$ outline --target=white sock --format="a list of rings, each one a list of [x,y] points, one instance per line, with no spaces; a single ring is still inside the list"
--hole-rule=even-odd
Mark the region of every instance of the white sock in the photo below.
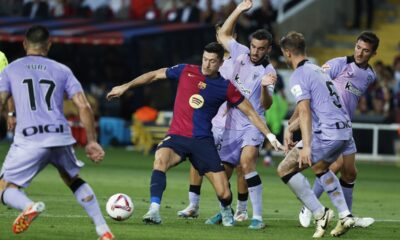
[[[347,206],[346,201],[344,197],[342,189],[338,179],[335,174],[331,171],[329,171],[323,174],[324,175],[319,176],[320,182],[325,191],[328,195],[330,199],[333,204],[337,209],[339,213],[339,217],[342,218],[350,214],[350,212]]]
[[[110,231],[109,227],[108,227],[99,207],[96,197],[93,191],[90,186],[86,183],[85,183],[79,187],[74,193],[75,196],[78,202],[84,209],[92,220],[96,227],[96,231],[99,236],[101,236],[105,233]]]
[[[298,174],[293,175],[287,183],[287,184],[297,197],[313,214],[316,219],[320,219],[321,212],[323,216],[325,207],[323,206],[317,198],[312,190],[308,181],[303,174],[300,173],[296,173]]]
[[[258,219],[256,220],[262,221],[262,189],[263,191],[261,180],[257,172],[255,171],[245,175],[245,178],[248,186],[248,190],[253,210],[253,219]]]
[[[201,196],[193,192],[191,192],[189,190],[189,197],[190,205],[193,207],[198,207],[199,205],[200,197]]]
[[[150,206],[150,210],[154,210],[159,211],[160,207],[160,204],[153,202],[152,202]]]
[[[235,208],[239,211],[246,211],[247,209],[247,201],[248,200],[244,201],[237,200],[237,208]]]
[[[22,211],[34,203],[33,201],[26,196],[24,192],[19,189],[15,188],[6,188],[3,192],[3,200],[5,204],[15,209]]]

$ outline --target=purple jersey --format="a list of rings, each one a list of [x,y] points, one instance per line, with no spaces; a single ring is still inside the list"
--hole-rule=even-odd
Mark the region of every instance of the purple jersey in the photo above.
[[[290,89],[295,98],[297,103],[303,100],[310,100],[310,104],[312,119],[312,128],[313,132],[319,139],[326,140],[349,140],[352,136],[352,132],[350,119],[343,107],[339,97],[336,92],[336,89],[328,75],[319,67],[305,60],[300,62],[290,78]]]
[[[250,102],[262,119],[265,119],[265,110],[260,101],[261,95],[261,81],[264,75],[271,73],[276,74],[276,71],[268,61],[263,61],[261,64],[255,65],[251,62],[249,54],[249,49],[243,45],[239,44],[236,40],[231,40],[229,43],[229,50],[231,57],[231,62],[228,62],[232,65],[230,69],[231,71],[229,79],[232,83]],[[230,108],[227,115],[226,124],[226,129],[242,130],[249,126],[253,125],[246,115],[236,108]],[[275,87],[269,85],[268,90],[271,96]]]
[[[345,57],[341,57],[332,59],[325,63],[322,67],[330,76],[333,80],[333,82],[348,114],[352,118],[357,107],[359,99],[366,91],[369,85],[373,83],[376,79],[375,73],[369,65],[366,69],[361,68],[356,64],[353,56],[349,56]]]
[[[68,67],[53,60],[40,56],[26,56],[11,63],[0,75],[0,92],[9,92],[12,96],[14,100],[16,109],[17,122],[14,139],[15,144],[25,145],[35,147],[44,147],[65,146],[74,144],[75,140],[72,136],[68,123],[63,112],[63,107],[64,93],[69,98],[79,92],[83,92],[81,85]]]
[[[217,113],[213,119],[212,118],[212,123],[213,127],[221,128],[225,128],[226,122],[226,117],[228,109],[227,106],[227,102],[226,102],[220,106]],[[232,64],[232,58],[230,57],[225,60],[224,61],[223,65],[219,68],[219,71],[222,77],[226,79],[231,79],[232,77],[233,70],[232,69],[233,65]]]

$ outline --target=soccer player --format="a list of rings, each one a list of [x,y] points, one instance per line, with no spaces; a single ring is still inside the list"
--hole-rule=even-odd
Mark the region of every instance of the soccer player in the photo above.
[[[64,92],[73,101],[78,108],[80,117],[87,133],[88,143],[85,148],[87,156],[96,163],[100,162],[104,157],[104,152],[101,146],[97,143],[92,110],[86,98],[81,85],[68,67],[48,58],[47,54],[51,45],[49,33],[45,27],[36,25],[27,30],[23,44],[27,56],[12,62],[0,75],[0,109],[11,95],[15,102],[17,121],[14,140],[6,157],[0,176],[6,184],[6,188],[1,192],[3,203],[11,207],[22,211],[13,224],[13,233],[21,233],[28,229],[33,220],[45,210],[44,202],[34,202],[25,195],[20,189],[28,186],[34,177],[45,167],[50,164],[56,167],[62,174],[63,178],[74,194],[79,204],[83,207],[94,223],[100,240],[115,239],[101,213],[95,194],[89,185],[78,176],[79,172],[84,164],[76,158],[72,146],[75,142],[63,113],[63,104]]]
[[[290,78],[290,89],[297,102],[297,110],[291,118],[290,123],[285,134],[285,146],[287,150],[293,142],[292,133],[300,127],[302,138],[302,145],[301,150],[297,147],[290,150],[284,159],[279,165],[277,170],[278,174],[304,205],[311,210],[316,220],[316,230],[313,237],[318,238],[323,236],[333,216],[333,211],[323,206],[312,191],[307,180],[301,171],[310,166],[320,181],[323,188],[327,193],[333,204],[338,209],[340,219],[337,226],[332,230],[331,235],[338,236],[343,234],[354,225],[354,220],[346,204],[338,178],[329,169],[329,165],[335,161],[339,155],[354,147],[350,118],[346,112],[330,78],[321,68],[309,62],[306,58],[306,44],[302,34],[295,32],[290,32],[280,40],[281,49],[287,63],[294,71]]]
[[[272,66],[268,61],[267,55],[271,48],[272,40],[272,36],[268,31],[261,29],[254,32],[250,37],[250,47],[248,48],[238,43],[232,36],[232,31],[240,15],[252,7],[252,1],[244,0],[236,8],[227,19],[219,31],[218,36],[225,49],[229,52],[232,59],[232,65],[231,81],[251,103],[261,118],[265,121],[264,113],[272,104],[272,96],[276,79],[276,72]],[[220,156],[223,161],[230,164],[231,166],[235,166],[240,163],[247,186],[252,205],[253,213],[252,220],[249,226],[250,229],[261,229],[265,227],[262,216],[262,184],[261,179],[256,170],[256,162],[258,158],[258,147],[263,143],[264,139],[263,135],[254,127],[242,113],[235,108],[231,108],[227,114],[226,124],[221,143]],[[238,206],[235,214],[239,220],[241,215],[247,215],[247,201],[239,196]],[[217,214],[209,219],[207,223],[214,224],[220,222],[220,215]]]
[[[155,156],[150,186],[151,202],[149,210],[143,217],[144,223],[161,224],[161,219],[159,211],[162,196],[166,186],[166,171],[180,163],[188,157],[191,163],[200,174],[206,176],[214,187],[221,204],[222,222],[224,226],[233,226],[234,221],[230,206],[232,199],[227,178],[216,148],[211,130],[211,120],[225,101],[241,110],[267,137],[277,150],[282,147],[250,104],[236,88],[219,74],[218,70],[223,62],[224,49],[219,43],[211,43],[205,46],[201,66],[182,64],[169,68],[162,68],[158,70],[146,73],[125,84],[113,88],[111,92],[106,95],[108,99],[121,96],[128,89],[144,85],[159,80],[168,78],[179,81],[174,107],[172,122],[166,137],[158,146]]]
[[[369,64],[369,60],[375,55],[379,45],[379,39],[373,32],[362,32],[357,38],[353,55],[352,56],[340,57],[331,59],[321,67],[330,75],[338,93],[342,100],[344,109],[352,119],[358,103],[361,96],[365,93],[367,89],[376,79],[375,73]],[[357,170],[355,164],[355,159],[356,147],[354,143],[353,147],[344,153],[330,166],[330,170],[336,173],[341,171],[340,182],[348,206],[351,212],[352,208],[353,190],[357,174]],[[309,227],[311,220],[311,213],[307,208],[303,207],[299,214],[299,218],[300,222],[303,227]],[[368,227],[374,222],[374,218],[361,218],[355,217],[355,227]],[[313,190],[318,199],[322,195],[323,191],[319,178],[315,178]]]
[[[240,156],[237,153],[237,160],[228,162],[223,161],[228,178],[232,175],[233,169],[236,165],[238,192],[238,203],[234,217],[235,221],[243,221],[248,218],[247,211],[247,203],[248,195],[247,184],[244,178],[242,169],[239,163]],[[199,213],[199,202],[202,179],[193,167],[190,168],[190,177],[189,198],[190,204],[184,209],[178,212],[178,216],[186,218],[196,218]],[[227,105],[223,104],[218,111],[217,115],[212,119],[212,130],[217,148],[220,149],[222,141],[222,136],[225,129],[226,119],[228,111]],[[234,65],[233,63],[234,59],[230,56],[228,51],[225,51],[225,61],[219,70],[222,76],[227,79],[233,79]],[[276,75],[274,70],[270,65],[266,68],[273,74],[266,75],[262,85],[270,85],[271,91],[273,91],[273,85],[276,80]],[[258,78],[256,82],[254,82],[252,88],[259,92],[264,91],[260,86],[261,78]],[[249,53],[251,51],[245,46],[237,43],[237,52]],[[222,217],[218,214],[215,219],[211,218],[207,223],[212,224],[219,223]],[[219,30],[222,26],[222,24],[216,25],[216,38],[220,43],[218,34]],[[263,35],[259,33],[254,35],[256,38],[268,37],[268,32]],[[260,97],[259,94],[254,94],[256,99],[257,104],[252,106],[258,106]],[[230,36],[235,39],[235,34],[232,26]],[[263,74],[265,70],[261,67],[257,69]],[[269,93],[268,93],[262,96],[269,97]],[[269,108],[270,104],[269,103],[264,107]],[[253,79],[244,79],[248,81],[253,81]],[[245,121],[249,120],[245,117],[243,117]],[[230,81],[235,85],[235,81]],[[270,102],[269,98],[266,102]],[[246,96],[245,93],[241,92]]]

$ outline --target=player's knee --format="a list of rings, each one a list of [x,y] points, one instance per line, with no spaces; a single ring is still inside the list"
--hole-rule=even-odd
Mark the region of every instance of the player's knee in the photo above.
[[[341,179],[344,181],[348,183],[352,183],[356,180],[357,176],[357,169],[352,169],[349,171],[344,172],[346,173],[341,173]]]
[[[242,173],[244,176],[247,172],[248,173],[255,171],[255,164],[250,161],[244,161],[242,162],[241,163],[242,169]]]
[[[220,192],[217,194],[219,199],[231,199],[232,197],[232,196],[231,192],[229,188],[225,188],[227,189],[224,189]]]
[[[153,168],[157,170],[159,170],[165,172],[169,167],[169,163],[168,159],[164,157],[156,156],[155,160],[153,164]]]
[[[287,165],[285,164],[284,163],[285,160],[284,160],[282,161],[281,161],[277,168],[277,173],[279,177],[282,177],[290,173],[289,169],[287,169]]]

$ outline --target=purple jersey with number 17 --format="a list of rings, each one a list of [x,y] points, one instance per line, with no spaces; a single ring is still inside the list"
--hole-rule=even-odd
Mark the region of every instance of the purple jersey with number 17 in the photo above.
[[[36,147],[45,147],[66,146],[76,143],[71,134],[70,128],[63,112],[63,107],[64,93],[69,98],[79,92],[83,92],[81,85],[68,67],[53,60],[40,56],[26,56],[11,63],[0,75],[0,92],[9,92],[12,96],[14,100],[16,109],[17,122],[14,139],[14,143],[20,145]]]
[[[315,136],[323,140],[348,140],[352,138],[352,132],[350,119],[343,107],[343,105],[329,76],[319,67],[305,60],[300,62],[290,78],[290,89],[295,98],[297,103],[303,100],[310,100],[310,104],[312,121],[312,130]]]

